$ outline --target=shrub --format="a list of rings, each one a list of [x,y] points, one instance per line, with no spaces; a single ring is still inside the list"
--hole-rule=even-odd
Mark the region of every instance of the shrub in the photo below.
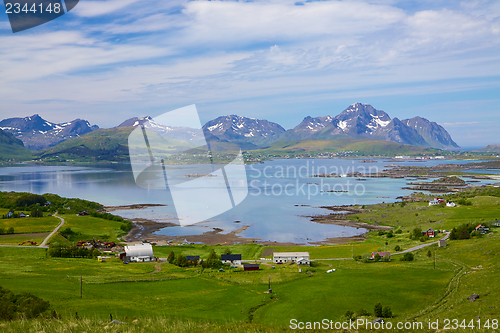
[[[9,320],[25,318],[34,318],[47,311],[50,306],[49,302],[29,293],[14,294],[9,290],[0,287],[0,320]]]
[[[388,232],[386,236],[387,238],[391,238],[394,237],[393,231],[392,230]]]
[[[359,317],[364,316],[368,316],[371,314],[368,311],[362,308],[360,308],[357,312],[357,314]]]
[[[396,251],[401,251],[401,247],[398,245],[396,245],[394,249]]]
[[[425,236],[421,236],[420,239],[421,242],[424,242],[429,240],[429,236],[427,235],[423,235]]]
[[[398,234],[402,234],[403,231],[400,229],[398,229],[398,231],[397,229],[395,233]]]
[[[350,310],[346,311],[346,312],[344,316],[347,318],[345,319],[351,319],[349,320],[355,319],[354,312]]]
[[[378,317],[382,317],[383,315],[383,309],[381,303],[377,303],[374,307],[374,316]]]
[[[405,255],[399,259],[401,260],[399,261],[412,261],[414,260],[414,256],[411,252],[407,252],[403,254]]]
[[[432,252],[429,250],[428,249],[427,256],[427,257],[431,258],[432,256]]]
[[[383,309],[382,313],[382,317],[387,318],[391,318],[392,316],[392,312],[390,307],[389,306],[385,306]]]

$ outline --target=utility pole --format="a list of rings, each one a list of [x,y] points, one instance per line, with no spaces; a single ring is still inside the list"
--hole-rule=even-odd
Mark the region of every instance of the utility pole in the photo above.
[[[82,276],[80,276],[80,298],[82,298]]]
[[[434,271],[436,268],[436,251],[434,251]]]

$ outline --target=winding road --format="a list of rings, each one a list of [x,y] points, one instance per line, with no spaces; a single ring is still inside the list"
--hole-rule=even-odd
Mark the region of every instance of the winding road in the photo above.
[[[47,246],[46,244],[50,238],[54,235],[65,222],[65,220],[61,217],[57,216],[57,212],[52,216],[56,217],[61,220],[61,223],[49,234],[39,246],[39,247],[43,247],[46,248]]]
[[[440,241],[439,240],[431,243],[422,244],[411,248],[410,248],[406,250],[390,254],[392,255],[390,256],[401,254],[418,250],[434,244],[436,244]],[[441,240],[445,240],[449,238],[450,232],[448,232]]]

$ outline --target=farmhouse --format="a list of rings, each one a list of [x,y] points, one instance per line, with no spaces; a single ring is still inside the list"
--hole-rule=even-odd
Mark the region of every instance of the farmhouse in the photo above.
[[[221,261],[225,264],[237,265],[241,265],[241,254],[223,254],[225,255],[221,255]]]
[[[429,201],[429,206],[439,205],[441,203],[445,203],[445,200],[442,198],[436,198],[433,200]]]
[[[479,232],[481,232],[481,234],[485,234],[489,232],[489,228],[486,227],[482,225],[479,225],[475,227],[475,230]]]
[[[390,258],[391,255],[390,252],[372,252],[371,257],[371,259],[375,259],[376,254],[377,254],[382,258],[386,257],[386,256]]]
[[[12,218],[14,214],[14,212],[13,211],[9,211],[6,216],[6,218]]]
[[[310,261],[309,252],[276,252],[274,253],[273,254],[273,262],[277,264],[288,263],[286,262],[296,263],[300,265],[309,265]]]
[[[424,236],[426,235],[431,238],[435,237],[436,233],[436,231],[432,228],[427,229],[429,230],[423,231],[422,230],[422,235]]]
[[[137,244],[133,246],[125,246],[124,248],[125,252],[124,261],[140,262],[144,262],[153,261],[154,259],[152,245],[148,243],[142,244]]]
[[[20,218],[25,218],[26,216],[22,211],[19,215]]]
[[[200,256],[186,256],[186,260],[189,261],[191,261],[195,263],[198,263],[200,259]]]
[[[454,202],[450,201],[446,203],[446,207],[456,207],[456,204]]]
[[[258,272],[260,264],[243,264],[244,270],[245,271],[255,271],[257,270]]]
[[[77,214],[80,216],[87,216],[90,214],[86,211],[82,211]]]

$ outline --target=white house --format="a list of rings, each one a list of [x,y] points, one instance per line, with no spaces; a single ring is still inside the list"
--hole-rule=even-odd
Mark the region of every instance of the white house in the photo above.
[[[429,206],[432,206],[437,205],[440,203],[436,200],[431,200],[433,201],[429,201]]]
[[[450,201],[451,202],[447,202],[446,205],[446,207],[456,207],[456,204],[455,203]]]
[[[222,255],[221,256],[221,260],[224,264],[237,265],[241,265],[241,254],[224,254]]]
[[[288,263],[286,262],[296,263],[300,265],[308,265],[310,264],[310,260],[309,253],[307,252],[276,252],[274,253],[273,254],[273,262],[277,264]]]
[[[128,261],[137,262],[145,262],[154,260],[152,245],[148,243],[143,244],[138,244],[131,246],[124,246],[125,255],[125,259]]]

